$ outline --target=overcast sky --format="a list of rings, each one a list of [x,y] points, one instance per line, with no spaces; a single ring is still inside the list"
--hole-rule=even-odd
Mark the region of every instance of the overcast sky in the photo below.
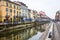
[[[54,18],[56,13],[56,11],[60,10],[60,0],[11,0],[14,1],[19,1],[25,3],[28,7],[29,9],[33,9],[39,11],[37,12],[41,11],[44,11],[48,17],[49,15],[50,18]]]

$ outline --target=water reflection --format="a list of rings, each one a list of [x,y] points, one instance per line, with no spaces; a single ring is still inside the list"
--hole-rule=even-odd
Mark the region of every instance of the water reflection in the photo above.
[[[37,40],[42,36],[43,32],[36,32],[38,33],[27,40]]]

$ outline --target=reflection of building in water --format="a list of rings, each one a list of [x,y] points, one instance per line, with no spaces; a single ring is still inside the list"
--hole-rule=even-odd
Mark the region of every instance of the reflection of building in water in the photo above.
[[[55,20],[60,21],[60,11],[57,11],[55,16]]]

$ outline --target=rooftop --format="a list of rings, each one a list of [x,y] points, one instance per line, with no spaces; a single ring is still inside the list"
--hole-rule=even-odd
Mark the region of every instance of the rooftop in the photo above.
[[[18,1],[14,1],[15,3],[26,6],[27,8],[26,4],[25,4],[22,2]]]

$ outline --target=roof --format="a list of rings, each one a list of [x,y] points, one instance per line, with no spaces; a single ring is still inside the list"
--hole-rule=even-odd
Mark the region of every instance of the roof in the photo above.
[[[14,2],[27,7],[26,4],[25,4],[22,2],[18,1],[14,1]]]
[[[41,11],[38,13],[41,15],[45,15],[45,12]]]
[[[3,0],[14,4],[21,6],[21,5],[12,1],[8,0]]]

